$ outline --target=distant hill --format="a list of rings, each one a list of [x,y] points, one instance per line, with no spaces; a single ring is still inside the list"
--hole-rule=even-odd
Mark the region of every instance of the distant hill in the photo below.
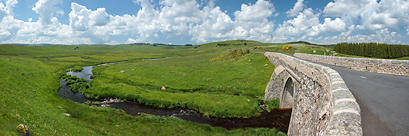
[[[9,43],[7,44],[0,44],[1,45],[9,45],[22,46],[41,46],[50,45],[54,45],[52,44],[25,44],[13,43]]]
[[[301,44],[314,45],[318,45],[316,44],[304,41],[297,41],[295,42],[288,42],[288,44]]]
[[[317,44],[304,41],[298,41],[294,42],[289,42],[286,44],[302,44],[311,45],[320,46],[327,47],[331,47],[335,46],[335,44],[331,44],[327,45]]]

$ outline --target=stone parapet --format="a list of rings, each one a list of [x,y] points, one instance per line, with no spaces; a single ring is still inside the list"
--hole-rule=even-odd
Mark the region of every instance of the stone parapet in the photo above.
[[[265,100],[268,100],[274,98],[281,98],[285,89],[286,81],[290,78],[294,81],[293,85],[294,91],[292,95],[294,101],[292,114],[289,128],[288,135],[362,135],[360,108],[354,97],[347,87],[344,81],[338,72],[328,67],[302,60],[295,57],[278,53],[266,52],[264,55],[269,58],[270,62],[274,64],[279,70],[274,72],[266,89]]]
[[[299,53],[295,53],[294,56],[307,60],[338,66],[349,68],[355,70],[361,70],[370,72],[381,73],[391,74],[398,75],[404,75],[409,76],[409,60],[397,60],[381,59],[359,58],[338,57],[332,56],[328,56],[318,55]]]

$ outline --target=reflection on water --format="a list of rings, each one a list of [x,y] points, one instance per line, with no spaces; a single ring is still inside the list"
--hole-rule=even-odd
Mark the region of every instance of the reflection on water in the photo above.
[[[161,58],[147,59],[142,59],[142,61],[155,60],[159,60],[169,58],[171,57],[164,57],[166,58]]]
[[[92,67],[94,66],[85,66],[81,72],[72,72],[70,69],[70,72],[67,72],[67,75],[76,76],[79,78],[83,78],[87,81],[85,82],[89,82],[91,79],[89,78],[93,75],[92,71],[93,69]]]

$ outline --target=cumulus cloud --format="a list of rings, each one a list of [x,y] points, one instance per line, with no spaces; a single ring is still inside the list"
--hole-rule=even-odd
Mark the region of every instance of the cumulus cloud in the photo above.
[[[234,12],[235,20],[240,21],[262,21],[263,19],[267,19],[267,17],[271,17],[273,12],[275,11],[273,4],[267,1],[262,0],[258,0],[254,5],[248,4],[250,5],[244,4],[242,4],[241,7],[241,11],[238,11]]]
[[[320,40],[319,39],[320,43],[325,44],[333,44],[341,42],[369,42],[388,43],[401,43],[400,38],[403,37],[395,32],[392,32],[387,29],[387,28],[383,28],[385,29],[382,29],[373,34],[369,35],[358,34],[356,35],[350,36],[344,37],[346,36],[339,36],[325,37],[324,39]]]
[[[383,0],[379,1],[379,3],[375,0],[336,0],[333,2],[329,2],[324,9],[323,12],[325,15],[335,17],[341,17],[341,19],[349,25],[353,25],[359,19],[366,33],[373,34],[377,31],[386,28],[390,31],[399,31],[399,26],[404,25],[409,23],[409,17],[408,19],[409,9],[409,1],[401,0]]]
[[[35,5],[32,9],[34,11],[38,14],[40,15],[40,19],[39,19],[44,26],[48,25],[52,23],[52,19],[54,12],[55,12],[59,9],[55,7],[55,5],[60,4],[62,4],[63,1],[61,0],[38,0]]]
[[[0,3],[0,23],[4,17],[8,14],[7,10],[3,3]]]
[[[0,41],[4,41],[10,39],[11,37],[11,33],[8,31],[4,29],[0,29]]]
[[[195,25],[189,29],[189,34],[192,35],[192,41],[201,42],[214,41],[218,40],[233,39],[249,39],[265,41],[270,41],[274,26],[274,22],[267,19],[268,17],[272,17],[275,10],[273,4],[263,0],[259,0],[254,4],[242,4],[240,10],[234,12],[234,20],[229,17],[226,13],[221,11],[220,7],[210,7],[210,6],[203,8],[202,13],[206,13],[207,17],[203,18],[202,17],[203,23]]]
[[[1,2],[0,3],[0,23],[4,17],[8,15],[12,15],[13,14],[13,10],[15,6],[18,2],[17,0],[7,0],[5,3],[5,4]]]
[[[234,12],[235,18],[234,20],[218,6],[214,6],[214,1],[210,1],[206,4],[200,3],[194,0],[166,0],[159,2],[160,9],[154,9],[152,3],[148,0],[135,0],[134,2],[142,7],[136,16],[131,16],[123,17],[121,16],[111,17],[111,22],[122,25],[124,29],[114,30],[116,34],[120,31],[123,33],[129,33],[133,34],[135,38],[128,38],[127,43],[138,42],[146,42],[151,40],[160,33],[161,34],[168,38],[173,37],[181,37],[179,38],[191,37],[190,41],[203,42],[228,39],[245,38],[261,39],[265,41],[273,30],[274,23],[266,18],[273,16],[275,9],[273,5],[267,1],[261,0],[258,1],[254,4],[243,4],[240,11]],[[127,20],[138,20],[125,23],[119,23],[126,19]],[[132,30],[132,32],[126,32],[126,30]]]
[[[304,5],[303,2],[305,0],[297,0],[297,1],[294,6],[293,8],[286,12],[288,17],[290,17],[297,16],[299,12],[303,10]]]
[[[202,18],[203,23],[194,25],[193,27],[192,25],[190,30],[189,28],[189,34],[192,35],[192,40],[198,42],[207,42],[208,40],[223,39],[227,39],[231,37],[232,37],[232,31],[235,27],[235,24],[228,15],[220,10],[220,7],[216,7],[212,9],[209,8],[211,7],[206,7],[203,12],[207,13],[207,17]]]
[[[13,10],[15,6],[18,2],[17,0],[7,0],[6,3],[6,8],[8,12],[8,14],[13,14]]]
[[[283,23],[279,25],[277,29],[275,30],[274,35],[273,42],[276,42],[289,41],[294,39],[288,39],[289,37],[297,35],[303,35],[307,33],[307,31],[311,31],[311,28],[314,26],[320,25],[319,20],[320,13],[314,13],[314,12],[310,7],[302,12],[300,12],[296,17],[291,20],[284,21]],[[313,34],[313,32],[310,32],[309,36],[315,36],[318,34]],[[320,28],[315,28],[318,29]]]
[[[342,19],[337,18],[333,20],[330,19],[332,18],[325,18],[324,21],[326,21],[322,24],[317,25],[313,26],[312,27],[307,34],[309,36],[317,36],[322,33],[342,32],[345,31],[346,24],[345,23],[340,20]]]
[[[94,43],[104,43],[109,41],[110,39],[110,32],[112,31],[110,27],[106,26],[109,22],[107,18],[108,14],[106,13],[105,8],[97,8],[99,9],[93,11],[83,6],[76,3],[71,3],[71,7],[72,11],[69,14],[70,25],[72,32],[72,37],[79,37],[88,38]]]

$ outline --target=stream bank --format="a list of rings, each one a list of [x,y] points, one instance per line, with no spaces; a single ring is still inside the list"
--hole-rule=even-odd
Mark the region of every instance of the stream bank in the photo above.
[[[156,106],[143,105],[137,102],[129,101],[124,101],[117,99],[111,99],[95,100],[86,98],[81,92],[74,93],[69,86],[65,85],[65,81],[60,78],[60,84],[61,86],[58,92],[58,96],[64,99],[68,99],[78,103],[93,105],[104,107],[109,107],[124,110],[128,114],[137,116],[143,114],[141,113],[170,117],[177,118],[202,124],[207,124],[213,126],[217,126],[229,129],[261,128],[275,128],[279,131],[283,132],[287,132],[290,120],[291,114],[291,109],[277,110],[272,110],[270,113],[264,110],[257,116],[249,118],[223,118],[207,117],[194,110],[181,108],[174,108],[174,109],[155,107]],[[67,72],[67,74],[80,78],[84,78],[88,83],[91,79],[89,78],[93,75],[92,72],[92,66],[87,66],[80,72]],[[108,65],[106,64],[99,64],[102,65]],[[116,64],[114,63],[108,63],[111,64]]]

